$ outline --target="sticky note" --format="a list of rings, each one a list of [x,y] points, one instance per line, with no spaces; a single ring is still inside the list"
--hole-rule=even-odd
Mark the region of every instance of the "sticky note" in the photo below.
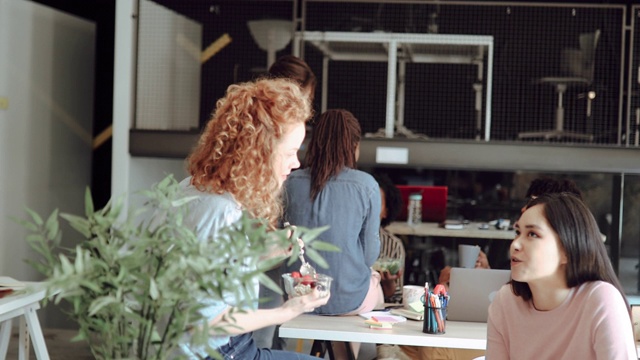
[[[424,311],[424,306],[421,301],[417,301],[412,303],[411,303],[408,305],[411,310],[416,312],[423,313]]]

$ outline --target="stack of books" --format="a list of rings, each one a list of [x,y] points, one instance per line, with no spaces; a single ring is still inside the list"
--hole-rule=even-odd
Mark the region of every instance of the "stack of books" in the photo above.
[[[26,285],[25,283],[19,281],[7,276],[0,276],[0,298],[7,295],[12,293],[12,292],[20,290],[25,289]]]

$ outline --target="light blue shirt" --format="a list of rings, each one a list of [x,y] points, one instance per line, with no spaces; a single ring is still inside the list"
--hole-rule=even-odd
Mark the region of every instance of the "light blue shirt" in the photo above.
[[[323,269],[311,261],[312,265],[321,273],[325,273],[334,279],[331,286],[331,297],[327,304],[316,309],[314,313],[336,315],[350,312],[360,307],[368,291],[371,277],[371,267],[380,254],[380,241],[379,237],[381,202],[381,196],[379,186],[373,177],[365,172],[345,167],[338,175],[330,179],[314,201],[310,200],[310,174],[308,169],[294,171],[285,182],[285,220],[294,225],[314,228],[329,225],[329,229],[320,235],[319,239],[329,242],[341,248],[342,252],[325,252],[321,253],[329,265],[329,269]],[[286,271],[298,270],[301,264],[297,262]]]
[[[196,233],[199,239],[205,239],[218,236],[221,229],[230,225],[239,220],[242,215],[242,209],[230,193],[217,194],[200,191],[190,184],[191,176],[180,182],[184,197],[194,196],[198,198],[188,203],[188,213],[184,220],[185,225],[190,226]],[[224,294],[224,301],[203,298],[202,303],[207,305],[201,312],[210,321],[222,313],[230,306],[234,306],[237,301],[231,294]],[[184,344],[180,347],[189,356],[194,359],[200,359],[207,356],[203,348],[191,348]],[[229,342],[230,336],[224,335],[212,335],[209,339],[209,346],[216,349]],[[259,281],[254,277],[254,295],[257,299]]]

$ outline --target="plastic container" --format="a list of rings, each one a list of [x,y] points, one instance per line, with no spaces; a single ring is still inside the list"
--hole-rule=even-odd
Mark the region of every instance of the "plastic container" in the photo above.
[[[408,212],[407,221],[410,226],[417,225],[422,222],[422,195],[419,193],[413,193],[415,194],[410,194],[408,204]]]
[[[314,288],[318,290],[320,297],[327,297],[330,293],[331,283],[333,279],[329,275],[318,274],[314,277],[308,276],[300,276],[294,277],[290,272],[282,275],[284,282],[285,293],[291,297],[302,296],[311,293]]]

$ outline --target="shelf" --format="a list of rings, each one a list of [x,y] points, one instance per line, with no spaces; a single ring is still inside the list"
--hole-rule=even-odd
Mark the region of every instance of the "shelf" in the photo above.
[[[640,148],[607,147],[530,144],[519,142],[496,142],[415,140],[397,139],[372,139],[364,138],[361,142],[361,153],[358,165],[365,167],[387,167],[503,171],[544,171],[566,173],[576,172],[591,173],[640,174]],[[129,151],[132,156],[174,158],[186,158],[200,136],[199,132],[131,130],[130,135]],[[389,164],[376,162],[376,154],[379,150],[389,148],[406,150],[408,155],[406,164]],[[302,159],[305,154],[299,154]]]

